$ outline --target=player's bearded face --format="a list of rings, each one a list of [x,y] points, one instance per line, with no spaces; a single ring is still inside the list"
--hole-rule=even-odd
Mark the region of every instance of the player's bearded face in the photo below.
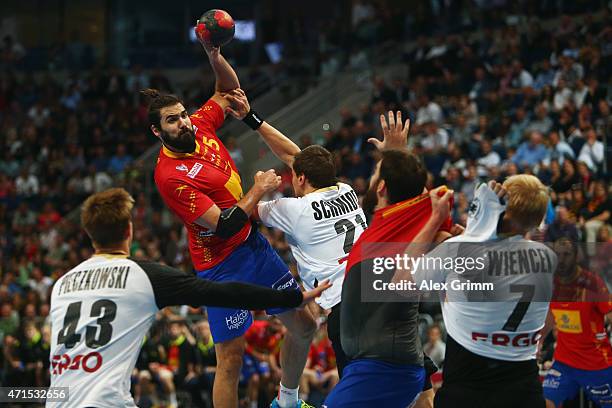
[[[164,144],[168,146],[172,150],[176,152],[183,153],[190,153],[194,152],[196,148],[195,135],[194,131],[189,127],[186,126],[178,129],[178,133],[174,136],[167,132],[162,129],[160,136]]]
[[[575,250],[569,242],[562,241],[554,243],[554,250],[558,257],[558,264],[556,272],[561,276],[569,276],[573,274],[576,268],[576,255]]]

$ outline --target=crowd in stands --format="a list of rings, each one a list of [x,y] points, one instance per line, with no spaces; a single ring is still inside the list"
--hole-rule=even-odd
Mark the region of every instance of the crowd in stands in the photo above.
[[[468,21],[463,28],[441,33],[428,29],[417,11],[410,31],[427,33],[404,51],[404,63],[409,67],[410,77],[373,78],[371,101],[341,110],[341,126],[321,134],[301,136],[300,145],[321,144],[334,153],[340,179],[351,183],[362,198],[377,154],[366,139],[380,136],[379,115],[398,108],[411,119],[410,148],[422,158],[430,174],[428,187],[445,184],[455,190],[454,222],[464,224],[475,186],[484,180],[522,173],[536,174],[551,190],[551,210],[537,238],[550,241],[562,236],[592,243],[611,243],[609,163],[611,86],[612,30],[609,13],[605,8],[579,22],[565,15],[552,23],[524,18],[501,18],[510,14],[484,8],[481,14],[492,18]],[[116,70],[71,74],[62,83],[48,76],[38,79],[9,70],[0,72],[0,352],[0,384],[5,385],[46,385],[49,379],[49,293],[54,281],[93,252],[73,213],[87,195],[115,185],[125,186],[135,198],[133,256],[164,262],[188,271],[192,269],[182,224],[164,208],[157,193],[147,197],[148,172],[137,158],[156,141],[147,131],[146,106],[136,90],[149,86],[163,90],[174,90],[161,71],[146,72],[137,67],[127,73]],[[140,406],[163,406],[178,399],[205,406],[209,399],[215,364],[211,334],[202,311],[186,307],[161,312],[145,343],[133,376],[134,393]],[[279,378],[278,351],[284,329],[278,322],[261,317],[251,331],[241,388],[244,406],[270,401]],[[302,392],[315,399],[335,384],[333,351],[328,347],[323,315],[302,381]],[[445,327],[433,302],[423,306],[422,338],[436,364],[443,366]],[[381,4],[356,1],[353,6],[353,34],[374,42],[379,40]],[[261,227],[269,240],[295,273],[295,263],[282,232]],[[203,87],[195,92],[177,90],[191,110],[204,100],[209,89]],[[441,9],[426,11],[449,21],[467,21],[455,18],[463,12],[434,1]],[[26,51],[7,43],[1,54],[3,64]],[[285,168],[285,181],[276,195],[292,195],[290,180]],[[240,146],[228,141],[233,158],[241,158]],[[475,35],[462,29],[483,28]],[[323,65],[331,75],[338,69]],[[578,8],[590,2],[574,2]],[[385,36],[398,38],[393,31]]]

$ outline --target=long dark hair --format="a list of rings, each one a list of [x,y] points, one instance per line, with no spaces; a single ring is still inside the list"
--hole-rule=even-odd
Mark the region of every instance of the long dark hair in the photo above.
[[[149,103],[148,112],[148,118],[149,124],[161,129],[161,114],[160,112],[162,108],[175,105],[183,101],[175,95],[162,93],[155,89],[148,88],[140,91],[141,95],[148,99]]]

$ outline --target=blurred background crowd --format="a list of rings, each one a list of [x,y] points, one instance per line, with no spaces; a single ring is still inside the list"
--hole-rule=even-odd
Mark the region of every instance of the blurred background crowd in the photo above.
[[[419,1],[408,9],[394,0],[325,2],[306,11],[272,1],[238,2],[234,17],[256,21],[256,43],[234,41],[224,52],[240,72],[241,81],[251,99],[276,87],[289,86],[305,89],[346,69],[375,73],[377,49],[389,48],[408,74],[390,77],[370,75],[370,100],[340,110],[340,127],[295,136],[301,147],[319,143],[334,153],[340,179],[353,185],[359,196],[363,198],[377,153],[366,139],[380,136],[379,115],[393,108],[411,119],[410,148],[422,158],[429,172],[428,188],[444,184],[455,190],[453,221],[464,225],[473,190],[482,181],[522,173],[536,174],[551,190],[551,205],[545,221],[533,238],[549,242],[565,235],[580,242],[601,243],[594,249],[604,251],[612,244],[610,186],[609,182],[612,86],[612,29],[609,4],[603,1],[518,1],[440,0]],[[2,385],[43,385],[48,383],[49,325],[49,293],[55,279],[92,254],[88,239],[78,224],[78,207],[89,194],[122,185],[136,198],[132,254],[192,271],[183,226],[164,206],[152,185],[151,174],[141,155],[158,142],[147,129],[146,108],[137,90],[148,87],[177,92],[193,111],[213,92],[213,73],[205,72],[180,86],[168,68],[201,66],[206,60],[186,32],[172,32],[167,23],[156,31],[146,23],[147,13],[156,13],[156,4],[126,20],[135,4],[110,1],[119,25],[132,25],[132,31],[106,33],[124,48],[101,47],[90,34],[64,29],[62,36],[39,36],[37,40],[3,20],[0,60],[0,379]],[[209,406],[215,363],[214,349],[204,311],[186,307],[162,311],[145,342],[133,377],[134,393],[141,407],[163,407],[177,397],[182,406]],[[241,395],[244,407],[271,401],[280,377],[278,354],[284,330],[279,321],[257,314],[258,320],[247,336],[249,346],[241,380]],[[337,381],[334,358],[325,329],[325,313],[320,314],[321,327],[312,346],[301,387],[302,396],[316,403]],[[426,353],[443,368],[445,332],[438,305],[424,302],[419,323]],[[294,273],[296,265],[282,232],[260,227]],[[292,195],[290,169],[279,168],[285,182],[271,198]],[[224,140],[239,168],[244,155],[235,137]],[[41,9],[43,16],[71,6],[71,1]],[[165,51],[174,40],[180,44],[170,58]],[[188,11],[172,27],[187,27]],[[604,259],[600,272],[610,271],[609,252]],[[14,1],[1,7],[21,7]]]

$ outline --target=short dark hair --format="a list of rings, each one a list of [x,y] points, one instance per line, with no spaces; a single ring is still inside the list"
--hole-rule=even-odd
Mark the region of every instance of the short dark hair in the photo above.
[[[389,204],[394,204],[417,196],[422,193],[426,183],[427,177],[427,171],[417,157],[407,151],[399,150],[383,150],[380,168],[380,180],[384,180],[386,186]]]
[[[312,187],[317,188],[329,187],[336,184],[336,170],[333,156],[328,150],[321,146],[317,145],[312,145],[305,148],[294,156],[293,169],[297,176],[304,175]]]
[[[91,195],[83,204],[81,214],[81,222],[83,227],[93,242],[98,245],[105,246],[117,245],[125,240],[125,233],[131,221],[131,212],[134,204],[134,200],[130,194],[122,188],[113,188],[102,192]]]
[[[155,126],[159,129],[161,129],[161,109],[166,107],[175,105],[183,102],[178,96],[170,94],[163,93],[155,89],[148,88],[140,91],[141,95],[148,99],[149,103],[148,112],[148,118],[149,124]]]

